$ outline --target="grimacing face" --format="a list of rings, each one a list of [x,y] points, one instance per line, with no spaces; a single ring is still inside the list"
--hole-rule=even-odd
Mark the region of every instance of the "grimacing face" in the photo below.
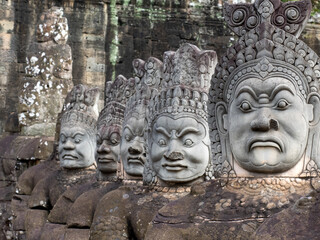
[[[75,126],[75,127],[66,126],[62,126],[60,133],[60,137],[58,149],[59,152],[60,166],[64,168],[85,168],[90,166],[94,164],[95,158],[95,151],[96,145],[94,137],[90,137],[86,130],[80,127]]]
[[[195,179],[203,175],[208,164],[209,160],[209,142],[208,127],[205,127],[203,124],[192,117],[184,116],[160,116],[153,124],[151,135],[151,150],[150,154],[153,168],[159,178],[166,182],[187,182]]]
[[[103,124],[98,130],[97,137],[96,160],[98,166],[98,170],[104,173],[117,173],[117,165],[119,161],[120,147],[120,127],[116,125],[111,125],[107,126]]]
[[[224,119],[229,136],[232,154],[241,167],[251,172],[266,173],[279,173],[287,171],[297,164],[304,154],[307,142],[309,129],[309,123],[313,117],[313,105],[309,104],[299,95],[295,86],[292,82],[282,77],[270,77],[266,79],[250,78],[243,81],[236,87],[233,100],[229,104],[228,116]]]
[[[145,126],[144,115],[138,119],[136,117],[132,117],[128,119],[123,128],[120,148],[121,152],[121,157],[123,165],[125,172],[129,175],[140,177],[142,176],[145,162],[146,160],[146,155],[144,147],[144,130]]]

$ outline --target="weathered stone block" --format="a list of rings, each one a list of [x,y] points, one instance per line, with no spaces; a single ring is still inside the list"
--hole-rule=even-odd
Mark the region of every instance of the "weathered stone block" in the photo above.
[[[4,187],[1,187],[0,190],[0,201],[11,201],[12,198],[15,190],[15,187],[13,183],[11,182],[7,182],[11,184],[8,184],[8,186]]]
[[[87,60],[87,66],[86,68],[87,72],[99,72],[104,73],[106,68],[106,65],[104,64],[98,63],[96,58],[94,57],[89,57]]]
[[[20,132],[20,127],[19,123],[18,114],[15,112],[11,112],[13,113],[10,113],[6,121],[5,126],[5,131],[8,132],[15,133]]]
[[[89,240],[90,234],[90,230],[88,229],[78,229],[68,228],[66,231],[64,238],[66,240]]]
[[[26,211],[25,218],[25,228],[27,232],[27,233],[32,231],[35,229],[37,229],[42,228],[42,227],[46,222],[48,215],[48,211],[44,210],[34,209],[29,209]]]
[[[28,209],[27,203],[29,196],[25,195],[21,195],[17,197],[13,197],[12,202],[11,200],[11,205],[13,216],[12,225],[13,223],[13,230],[17,231],[21,230],[25,230],[25,220],[26,212]]]
[[[41,237],[38,239],[43,240],[60,240],[65,239],[64,237],[66,229],[66,225],[58,224],[46,223],[43,228],[42,230]]]

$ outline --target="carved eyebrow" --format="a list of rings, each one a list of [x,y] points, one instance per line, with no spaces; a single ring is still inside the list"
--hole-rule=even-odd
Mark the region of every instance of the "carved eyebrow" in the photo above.
[[[169,138],[170,138],[171,134],[169,134],[165,128],[161,127],[157,127],[156,130],[156,131],[165,135]]]
[[[292,89],[288,86],[284,84],[279,84],[281,85],[276,86],[272,92],[270,96],[270,99],[272,99],[281,91],[286,90],[292,94],[293,96],[295,95]]]
[[[178,133],[175,135],[178,137],[180,137],[186,134],[191,132],[192,133],[198,133],[199,131],[199,130],[193,127],[187,127],[183,129]]]
[[[86,134],[79,132],[77,132],[73,134],[72,137],[73,138],[77,136],[78,135],[84,136]]]
[[[133,134],[134,136],[133,131],[129,125],[126,125],[124,128],[124,132],[126,128],[127,129],[131,132],[132,136]]]
[[[252,88],[247,86],[245,86],[241,88],[236,94],[235,98],[237,98],[240,94],[246,92],[244,93],[248,93],[256,100],[258,100],[258,98],[256,94]]]

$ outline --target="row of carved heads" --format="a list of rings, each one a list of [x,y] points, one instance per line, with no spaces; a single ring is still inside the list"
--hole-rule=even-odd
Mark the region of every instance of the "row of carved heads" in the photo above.
[[[199,178],[212,178],[212,165],[210,161],[211,152],[210,148],[209,129],[207,122],[207,104],[209,85],[209,81],[216,65],[216,55],[214,51],[203,51],[190,44],[184,44],[175,52],[164,52],[164,63],[152,56],[146,61],[137,58],[133,63],[135,78],[127,79],[120,75],[112,82],[107,83],[106,88],[105,105],[96,123],[97,89],[89,89],[82,85],[75,86],[66,101],[65,110],[62,116],[62,127],[60,137],[60,158],[62,167],[72,168],[74,166],[66,164],[78,157],[68,149],[71,139],[75,142],[81,134],[76,132],[68,135],[68,131],[74,131],[82,126],[86,131],[93,132],[97,123],[97,135],[96,161],[100,172],[107,174],[115,173],[122,166],[125,179],[141,179],[144,172],[146,184],[157,183],[159,179],[165,183],[175,182],[182,183],[187,183]],[[67,144],[67,149],[63,146]],[[169,62],[166,58],[170,58]]]
[[[97,163],[108,174],[108,165],[112,166],[113,172],[120,167],[123,171],[125,179],[141,179],[143,174],[145,184],[154,184],[191,183],[200,179],[210,179],[214,176],[263,176],[270,175],[294,177],[316,175],[320,159],[318,152],[320,108],[319,86],[320,64],[317,54],[297,38],[303,28],[310,13],[310,2],[306,0],[292,3],[282,3],[278,0],[258,0],[253,4],[225,5],[225,13],[228,24],[240,37],[236,43],[228,49],[216,68],[216,55],[214,51],[203,51],[190,44],[183,44],[176,52],[170,51],[164,53],[163,62],[156,58],[151,57],[145,61],[136,58],[133,62],[135,77],[128,79],[121,76],[106,85],[105,107],[99,115],[97,140],[98,146]],[[86,99],[95,99],[92,94],[93,90],[82,90],[82,96],[77,89],[72,95],[75,100],[68,105],[71,109],[95,109],[92,104],[86,104]],[[232,21],[244,17],[240,12],[251,15],[246,20],[236,24]],[[251,17],[255,16],[257,23],[250,26]],[[287,22],[280,26],[281,15]],[[110,146],[104,152],[101,146]],[[297,20],[293,21],[295,13]],[[112,146],[117,148],[111,151]]]

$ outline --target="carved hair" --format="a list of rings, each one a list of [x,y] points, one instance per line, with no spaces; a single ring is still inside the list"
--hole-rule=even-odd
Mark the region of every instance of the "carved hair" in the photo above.
[[[101,128],[103,126],[118,125],[121,129],[124,118],[125,107],[128,100],[135,90],[134,85],[134,78],[126,79],[124,76],[120,75],[112,82],[110,81],[106,83],[105,98],[105,105],[103,109],[100,113],[98,120],[97,129]]]
[[[99,92],[98,88],[89,88],[81,84],[74,87],[68,95],[65,101],[62,115],[61,120],[61,128],[78,126],[83,127],[87,131],[90,136],[95,138],[96,131],[96,127],[98,115],[98,107],[97,105],[99,97]]]

